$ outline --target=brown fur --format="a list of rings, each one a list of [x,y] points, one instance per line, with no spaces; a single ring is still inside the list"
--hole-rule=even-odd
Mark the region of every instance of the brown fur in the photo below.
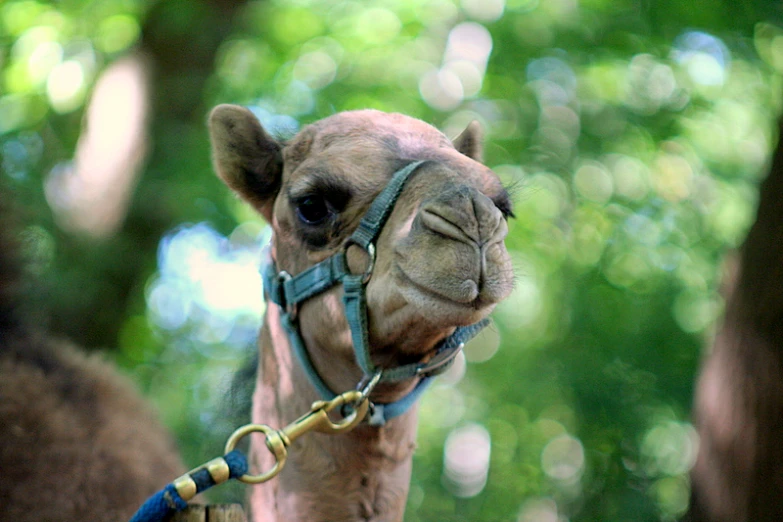
[[[295,274],[337,252],[392,173],[412,160],[434,160],[421,167],[407,184],[377,242],[377,262],[367,290],[370,343],[375,364],[393,366],[428,358],[436,344],[460,325],[470,324],[487,316],[496,304],[510,293],[512,282],[510,259],[503,243],[508,228],[502,212],[510,213],[509,197],[494,174],[479,162],[481,147],[478,127],[474,123],[453,144],[443,134],[423,122],[402,115],[368,111],[343,112],[307,127],[286,146],[265,142],[270,139],[250,111],[234,106],[220,106],[213,111],[210,122],[216,171],[224,181],[257,209],[274,227],[272,253],[279,268]],[[312,434],[293,443],[285,470],[274,482],[255,488],[250,495],[254,521],[401,520],[408,491],[417,419],[416,408],[377,429],[364,425],[342,436]],[[260,337],[260,369],[253,404],[253,421],[280,427],[305,412],[318,397],[293,359],[288,341],[280,326],[277,306],[269,305]],[[337,391],[352,389],[362,376],[353,356],[349,332],[340,301],[341,287],[336,287],[300,305],[299,326],[313,362],[329,386]],[[326,197],[335,213],[320,226],[304,225],[295,210],[305,196]],[[382,402],[396,400],[417,384],[413,381],[379,386],[372,399]],[[268,470],[272,460],[262,444],[251,445],[253,465]],[[365,254],[349,250],[349,266],[362,270]]]
[[[0,227],[0,520],[37,522],[46,520],[68,522],[127,520],[147,497],[182,472],[182,466],[172,440],[160,424],[149,406],[142,401],[129,381],[96,356],[90,357],[64,342],[54,340],[27,324],[20,310],[21,272],[15,239],[5,222]]]

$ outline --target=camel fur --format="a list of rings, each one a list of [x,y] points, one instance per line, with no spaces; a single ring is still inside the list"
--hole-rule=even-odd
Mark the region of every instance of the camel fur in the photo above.
[[[214,163],[218,175],[268,221],[274,230],[271,252],[278,268],[295,275],[339,250],[373,200],[396,170],[415,160],[427,160],[408,181],[377,241],[377,262],[366,290],[371,350],[374,364],[387,368],[430,358],[437,343],[452,333],[456,327],[481,321],[511,291],[513,279],[509,254],[503,245],[512,203],[496,175],[481,163],[481,139],[478,124],[472,124],[454,142],[426,123],[406,116],[369,110],[340,113],[306,127],[286,145],[271,138],[250,111],[240,107],[224,105],[213,110],[210,120]],[[417,421],[417,407],[377,428],[364,424],[342,435],[310,434],[293,442],[285,469],[274,481],[252,488],[250,499],[252,521],[401,521],[409,486]],[[252,408],[252,421],[281,428],[307,410],[319,397],[295,359],[280,320],[280,308],[269,303],[259,338],[260,362]],[[300,332],[315,367],[329,387],[339,393],[354,388],[362,376],[354,355],[341,301],[342,287],[337,286],[301,304],[298,313]],[[371,400],[387,403],[401,398],[417,384],[417,378],[399,383],[383,383],[371,394]],[[251,466],[257,472],[269,469],[274,461],[259,436],[251,441]],[[361,249],[348,249],[348,265],[354,273],[363,273],[367,260]]]
[[[145,499],[184,470],[172,439],[159,422],[154,412],[138,395],[130,381],[97,356],[88,356],[67,342],[53,338],[29,321],[23,310],[23,271],[19,258],[20,248],[12,227],[7,202],[0,200],[0,470],[0,520],[20,522],[56,521],[61,522],[115,522],[128,520]]]

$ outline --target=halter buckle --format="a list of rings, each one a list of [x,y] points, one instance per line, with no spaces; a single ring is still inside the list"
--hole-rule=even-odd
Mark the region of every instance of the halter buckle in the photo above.
[[[281,289],[280,292],[285,302],[285,310],[287,314],[288,314],[292,321],[296,319],[298,312],[298,304],[289,302],[285,297],[285,283],[291,280],[292,278],[291,274],[284,270],[282,270],[276,276],[279,287]]]

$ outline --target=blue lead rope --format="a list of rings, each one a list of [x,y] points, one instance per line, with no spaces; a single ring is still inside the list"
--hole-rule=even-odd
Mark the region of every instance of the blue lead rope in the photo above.
[[[189,472],[166,486],[148,499],[134,515],[129,522],[163,522],[174,513],[186,509],[188,501],[192,499],[195,495],[204,491],[215,485],[246,475],[249,467],[246,456],[238,450],[234,450],[229,453]]]

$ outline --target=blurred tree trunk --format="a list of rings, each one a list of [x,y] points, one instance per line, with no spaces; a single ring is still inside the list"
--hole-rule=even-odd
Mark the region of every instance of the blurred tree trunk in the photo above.
[[[742,249],[738,267],[728,286],[727,307],[723,325],[704,364],[697,388],[695,403],[695,418],[701,439],[699,453],[692,475],[692,503],[689,521],[783,521],[783,142],[779,142],[767,178],[761,187],[757,218]]]
[[[118,333],[130,311],[143,312],[143,291],[146,280],[155,269],[157,245],[164,233],[178,223],[208,219],[213,208],[198,205],[199,197],[208,197],[217,185],[213,185],[205,124],[207,108],[204,103],[204,93],[215,66],[215,59],[219,46],[232,30],[236,13],[248,0],[168,0],[157,2],[144,21],[138,52],[148,68],[150,117],[147,130],[151,149],[120,231],[116,235],[98,240],[57,231],[58,250],[47,300],[50,310],[52,331],[66,336],[86,347],[116,347]],[[186,181],[181,179],[183,171],[190,175]]]

